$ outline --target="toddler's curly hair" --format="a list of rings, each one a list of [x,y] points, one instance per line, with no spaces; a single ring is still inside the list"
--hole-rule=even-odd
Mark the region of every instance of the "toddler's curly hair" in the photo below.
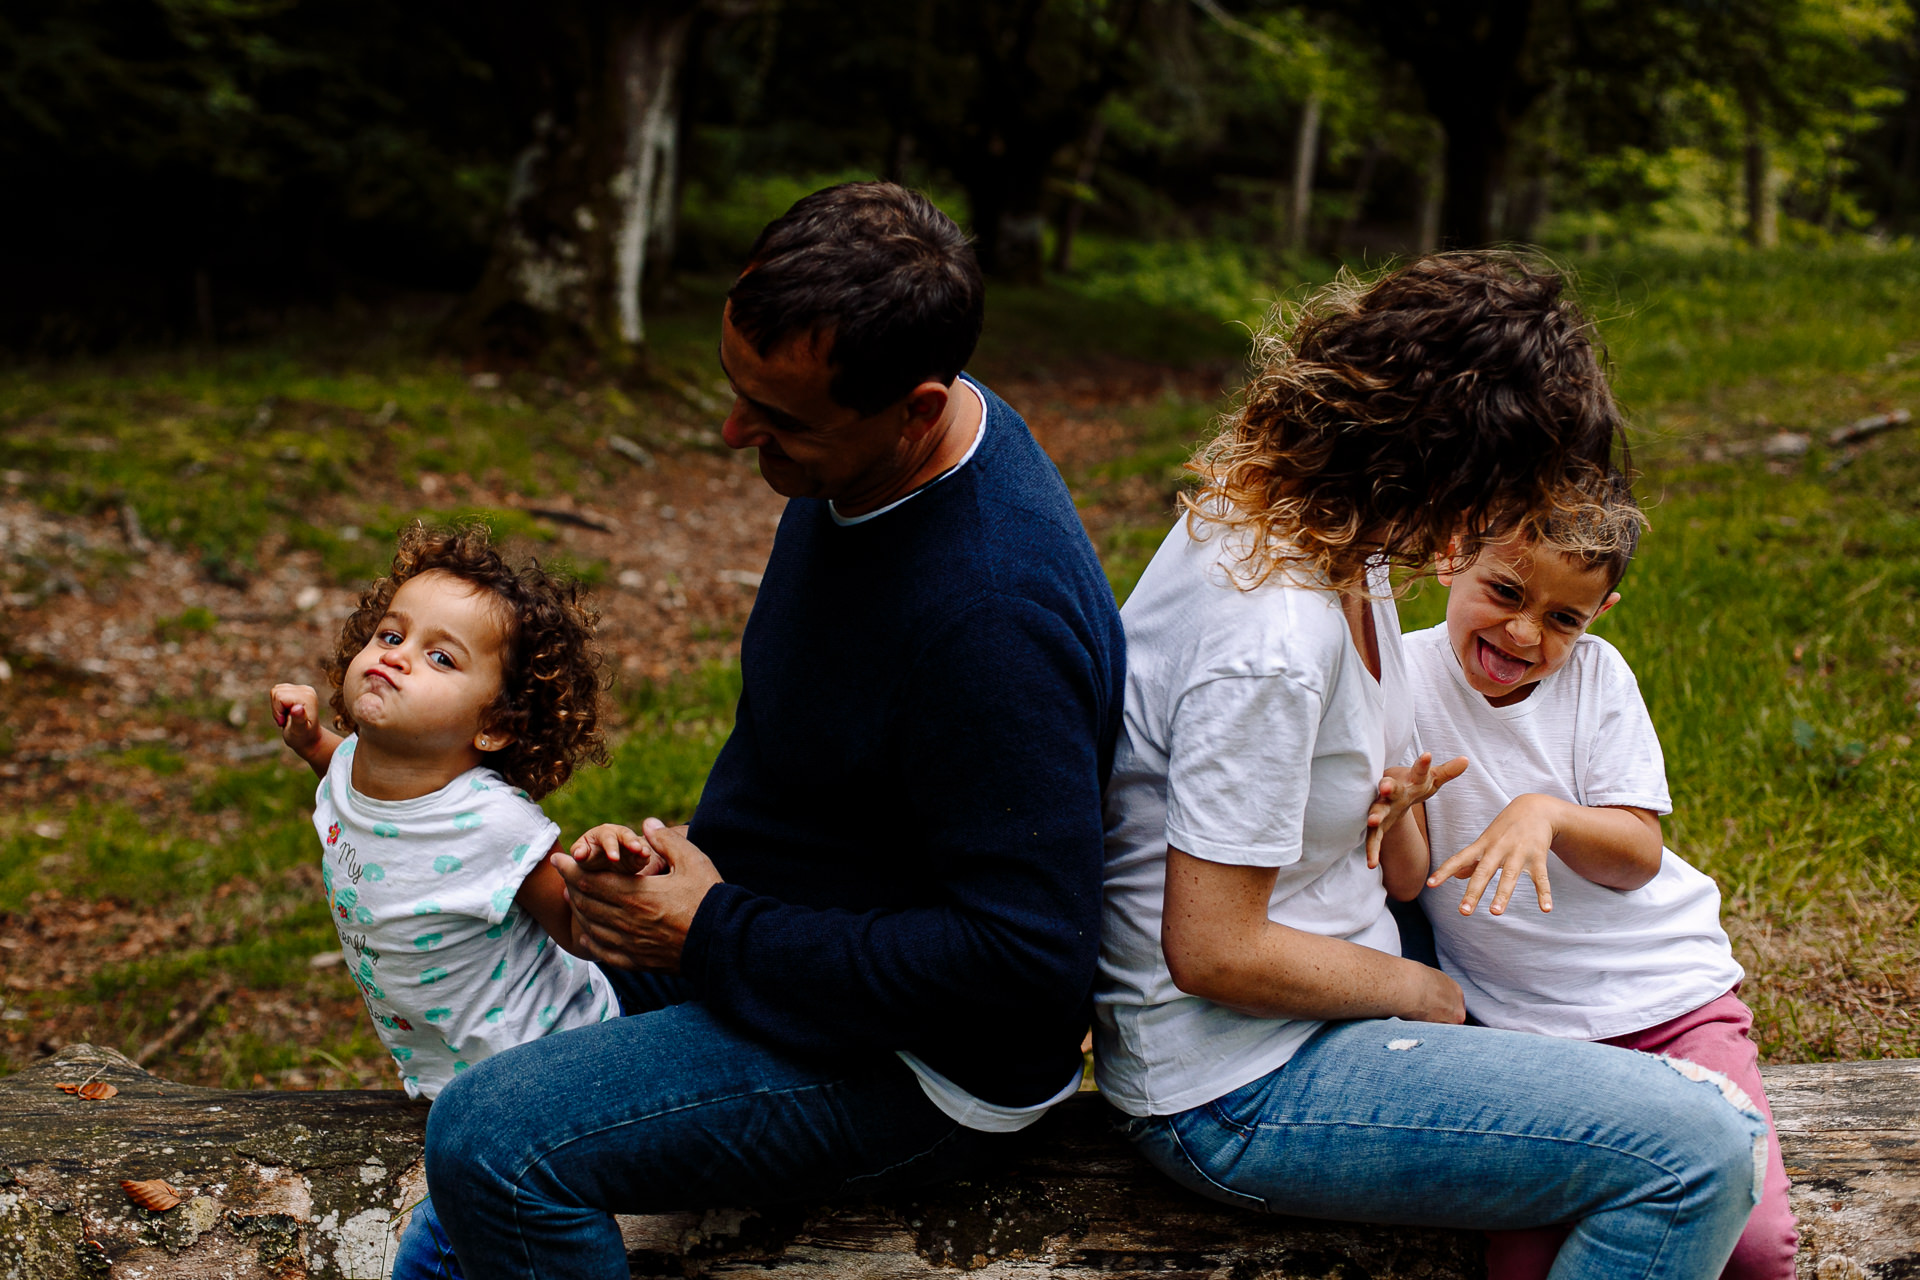
[[[366,589],[325,664],[336,728],[348,734],[356,730],[342,687],[348,666],[370,640],[398,590],[408,580],[429,572],[445,572],[493,598],[503,625],[501,690],[481,718],[488,731],[513,734],[509,746],[486,754],[486,764],[537,800],[562,786],[580,763],[606,764],[608,757],[600,717],[605,659],[593,642],[598,616],[575,581],[547,572],[535,560],[516,567],[499,554],[484,524],[432,530],[417,520],[402,533],[389,572]]]
[[[1250,589],[1280,571],[1342,591],[1366,591],[1367,564],[1376,557],[1422,573],[1457,535],[1467,556],[1510,532],[1604,501],[1616,439],[1625,460],[1624,424],[1608,386],[1603,351],[1560,274],[1525,254],[1489,251],[1433,254],[1367,284],[1345,273],[1281,317],[1255,343],[1261,366],[1218,432],[1187,465],[1202,483],[1180,499],[1195,537],[1209,536],[1204,524],[1222,527],[1234,538],[1236,582]],[[1575,520],[1557,527],[1603,529],[1604,522]]]

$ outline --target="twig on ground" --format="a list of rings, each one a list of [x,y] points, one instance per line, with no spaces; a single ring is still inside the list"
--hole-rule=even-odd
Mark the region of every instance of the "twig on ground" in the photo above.
[[[133,1059],[136,1064],[143,1067],[160,1054],[170,1051],[208,1014],[215,1005],[230,994],[230,986],[221,982],[207,992],[194,1008],[178,1019],[172,1027],[140,1049]]]

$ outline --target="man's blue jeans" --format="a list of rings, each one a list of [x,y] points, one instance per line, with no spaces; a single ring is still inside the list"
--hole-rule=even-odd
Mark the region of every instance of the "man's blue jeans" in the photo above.
[[[441,1092],[428,1117],[426,1165],[432,1201],[417,1211],[395,1263],[395,1280],[460,1274],[444,1266],[441,1244],[450,1240],[467,1277],[622,1278],[628,1274],[625,1250],[611,1214],[773,1204],[911,1187],[960,1175],[989,1159],[1012,1139],[961,1128],[928,1101],[911,1072],[892,1053],[875,1053],[832,1066],[797,1062],[743,1037],[716,1019],[671,978],[611,973],[628,1017],[543,1038],[478,1063]]]
[[[1659,1058],[1609,1046],[1482,1028],[1371,1020],[1330,1024],[1277,1071],[1181,1114],[1123,1120],[1123,1129],[1147,1159],[1182,1185],[1217,1200],[1269,1212],[1347,1220],[1489,1229],[1577,1223],[1551,1271],[1552,1280],[1710,1280],[1718,1276],[1758,1198],[1767,1130],[1763,1119],[1728,1102],[1714,1082],[1694,1080]]]

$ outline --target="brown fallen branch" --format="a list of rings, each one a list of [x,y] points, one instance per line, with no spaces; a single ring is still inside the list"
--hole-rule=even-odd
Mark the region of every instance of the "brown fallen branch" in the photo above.
[[[178,1018],[170,1028],[141,1048],[132,1060],[137,1066],[144,1067],[160,1055],[173,1050],[198,1023],[222,1000],[230,994],[231,988],[225,984],[218,984],[203,996],[193,1008]]]
[[[1828,437],[1828,444],[1835,447],[1857,443],[1910,424],[1913,417],[1908,409],[1900,408],[1891,411],[1862,418],[1847,426],[1835,429]]]

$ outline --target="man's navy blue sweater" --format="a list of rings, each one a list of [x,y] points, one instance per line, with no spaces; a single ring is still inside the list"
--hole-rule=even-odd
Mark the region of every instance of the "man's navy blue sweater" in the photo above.
[[[698,999],[769,1046],[811,1057],[906,1049],[972,1095],[1003,1106],[1031,1106],[1057,1093],[1076,1070],[1096,963],[1103,851],[1102,800],[1122,711],[1124,639],[1111,592],[1059,474],[1013,410],[985,389],[985,436],[971,461],[897,508],[859,525],[836,525],[825,502],[798,498],[788,503],[742,644],[743,691],[734,728],[709,778],[689,834],[727,880],[706,895],[686,940],[681,968]]]

